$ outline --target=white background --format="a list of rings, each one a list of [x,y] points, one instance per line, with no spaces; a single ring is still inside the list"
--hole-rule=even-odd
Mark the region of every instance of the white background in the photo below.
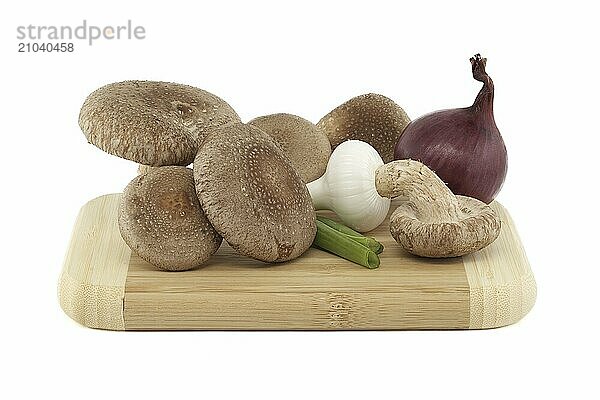
[[[2,398],[30,398],[34,395],[56,398],[176,398],[191,396],[210,398],[521,398],[547,395],[589,398],[597,394],[597,324],[598,238],[598,78],[597,13],[585,2],[479,2],[320,2],[161,2],[157,4],[105,0],[88,4],[53,1],[17,2],[1,12],[1,106],[0,145],[2,250],[0,392]],[[538,302],[530,314],[516,325],[491,331],[455,332],[425,332],[115,333],[82,328],[63,314],[56,298],[56,284],[73,223],[80,206],[93,197],[121,190],[135,174],[135,164],[106,154],[87,143],[77,124],[78,111],[87,94],[103,84],[128,79],[172,80],[201,87],[226,99],[244,120],[274,112],[292,112],[316,122],[333,107],[358,94],[377,91],[394,99],[414,118],[432,110],[470,105],[481,85],[471,78],[469,57],[477,51],[488,57],[488,71],[496,83],[495,116],[509,151],[509,173],[499,200],[509,209],[518,227],[538,283]],[[94,25],[120,25],[130,19],[146,28],[147,38],[141,41],[98,41],[91,47],[79,41],[73,54],[17,54],[17,25],[79,25],[84,18]]]

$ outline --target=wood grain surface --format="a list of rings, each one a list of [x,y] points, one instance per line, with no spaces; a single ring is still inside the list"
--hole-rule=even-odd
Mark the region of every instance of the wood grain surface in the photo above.
[[[131,252],[119,235],[116,216],[120,194],[111,194],[92,200],[83,207],[76,222],[59,283],[59,297],[61,305],[67,314],[87,327],[122,330],[256,330],[287,329],[310,330],[353,329],[465,329],[498,327],[516,322],[530,310],[535,300],[535,282],[512,220],[500,204],[492,203],[503,219],[502,232],[498,240],[486,249],[463,258],[443,259],[426,259],[413,256],[403,251],[390,236],[386,222],[370,234],[384,244],[380,268],[369,270],[322,251],[311,249],[298,259],[283,264],[267,264],[237,255],[225,242],[218,252],[202,268],[183,272],[161,272]]]

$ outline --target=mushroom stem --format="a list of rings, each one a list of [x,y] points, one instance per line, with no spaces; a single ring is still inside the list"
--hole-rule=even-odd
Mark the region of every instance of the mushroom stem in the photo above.
[[[458,199],[435,173],[422,163],[414,160],[398,160],[383,165],[375,171],[375,185],[378,193],[383,197],[393,198],[400,196],[406,196],[411,207],[422,215],[428,215],[433,219],[439,222],[447,222],[459,220],[460,210]]]

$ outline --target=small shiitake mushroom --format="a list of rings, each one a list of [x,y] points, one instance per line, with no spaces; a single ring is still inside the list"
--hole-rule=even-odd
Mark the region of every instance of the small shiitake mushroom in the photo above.
[[[381,196],[388,197],[405,196],[409,200],[402,203],[393,213],[390,218],[390,232],[396,241],[409,252],[420,256],[436,258],[462,256],[481,249],[492,243],[499,235],[501,228],[501,221],[492,208],[477,199],[463,196],[455,196],[439,177],[430,169],[422,163],[412,160],[397,160],[379,167],[375,173],[376,188]]]
[[[258,117],[247,123],[256,126],[271,136],[282,149],[304,182],[309,183],[319,178],[325,172],[331,152],[331,147],[328,139],[324,132],[310,121],[292,114],[279,113]]]
[[[333,149],[341,143],[347,140],[360,140],[368,143],[377,150],[385,163],[394,160],[394,149],[399,137],[410,121],[405,111],[391,99],[379,94],[370,93],[355,97],[337,107],[325,116],[316,125],[323,129],[327,135]]]
[[[160,269],[172,271],[188,270],[199,266],[208,260],[218,249],[222,241],[221,237],[210,224],[201,207],[196,194],[192,169],[178,166],[155,167],[148,172],[137,176],[125,188],[121,202],[118,221],[121,235],[130,248],[143,259]]]
[[[315,213],[308,190],[289,160],[269,135],[253,125],[241,124],[230,124],[214,130],[203,143],[193,164],[196,189],[202,207],[212,225],[238,253],[266,262],[282,262],[298,257],[310,247],[316,233]]]
[[[152,166],[175,165],[187,165],[192,162],[205,135],[212,128],[229,123],[240,121],[239,116],[226,102],[215,95],[195,87],[174,83],[147,81],[124,81],[103,86],[90,94],[82,106],[79,117],[79,124],[88,141],[106,152],[138,163]]]

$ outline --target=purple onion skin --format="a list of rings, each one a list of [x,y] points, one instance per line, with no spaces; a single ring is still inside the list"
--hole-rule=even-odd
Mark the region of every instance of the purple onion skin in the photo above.
[[[486,60],[477,55],[471,59],[474,79],[485,83],[471,107],[436,111],[414,120],[407,126],[397,142],[394,155],[395,159],[412,159],[420,161],[434,171],[448,186],[454,194],[476,198],[486,203],[493,201],[503,185],[507,171],[507,156],[506,147],[494,120],[493,109],[494,86],[492,81],[485,71]]]

